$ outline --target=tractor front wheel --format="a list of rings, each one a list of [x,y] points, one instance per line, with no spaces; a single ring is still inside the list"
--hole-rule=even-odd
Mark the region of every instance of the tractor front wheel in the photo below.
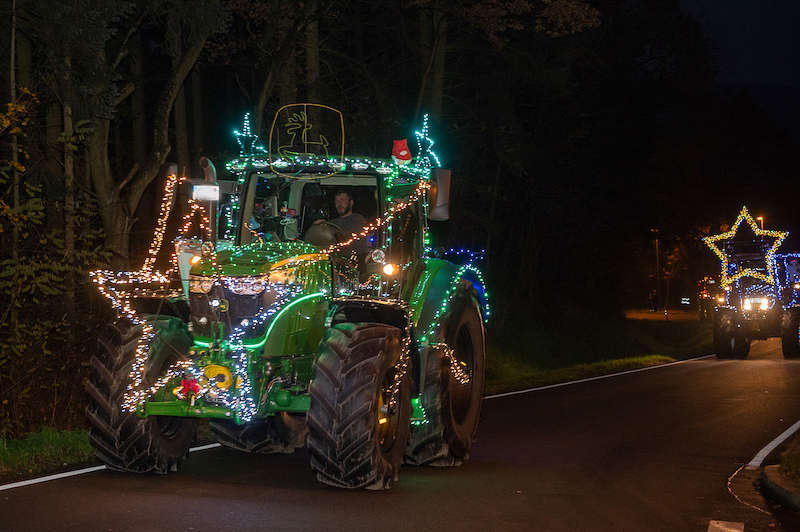
[[[411,404],[410,362],[402,347],[401,330],[395,327],[377,323],[342,323],[329,328],[320,346],[320,352],[314,364],[314,378],[310,386],[311,405],[308,414],[308,445],[311,455],[311,466],[320,482],[337,487],[346,488],[389,489],[397,477],[409,435]]]
[[[128,384],[131,367],[135,359],[138,341],[142,333],[142,326],[123,323],[110,327],[108,333],[99,341],[101,349],[100,357],[94,356],[89,360],[94,370],[92,378],[85,384],[90,401],[86,411],[90,426],[89,438],[96,451],[96,455],[109,469],[126,472],[153,472],[162,474],[177,470],[180,462],[187,454],[195,433],[195,421],[185,418],[161,416],[143,418],[123,410],[122,400]],[[186,332],[182,321],[175,318],[167,318],[153,323],[156,335],[150,347],[148,361],[145,366],[145,384],[150,384],[183,353],[187,352],[192,342]]]

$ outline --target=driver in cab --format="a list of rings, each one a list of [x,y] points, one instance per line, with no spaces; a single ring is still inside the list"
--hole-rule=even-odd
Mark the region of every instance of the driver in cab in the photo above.
[[[314,220],[313,225],[328,223],[332,224],[340,228],[345,240],[349,239],[351,234],[360,232],[366,224],[366,219],[361,214],[353,212],[354,200],[350,193],[345,190],[339,190],[334,197],[334,204],[338,217],[327,221],[323,219]],[[363,238],[353,244],[353,248],[359,255],[367,253],[369,249],[367,238]]]

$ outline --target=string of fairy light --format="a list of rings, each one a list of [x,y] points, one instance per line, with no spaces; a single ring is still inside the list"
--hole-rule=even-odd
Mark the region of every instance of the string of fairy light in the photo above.
[[[149,347],[157,333],[155,327],[135,311],[131,304],[132,286],[153,284],[166,287],[170,282],[169,275],[177,269],[178,255],[173,251],[170,269],[163,274],[155,270],[155,263],[162,247],[173,206],[177,185],[188,179],[172,174],[166,179],[157,220],[146,258],[139,270],[128,272],[94,271],[89,274],[102,295],[110,300],[117,314],[143,330],[137,343],[122,404],[123,410],[134,413],[141,408],[146,400],[174,380],[183,377],[192,377],[201,384],[192,398],[208,393],[215,384],[203,378],[203,371],[190,360],[181,360],[175,363],[151,385],[145,384],[145,369],[149,354]],[[269,277],[261,275],[256,279],[222,278],[218,274],[216,249],[202,244],[202,255],[210,259],[213,273],[212,282],[224,282],[233,292],[276,291],[276,298],[269,307],[260,309],[257,316],[234,328],[221,344],[230,354],[235,386],[229,391],[213,390],[220,402],[232,411],[242,423],[253,419],[257,412],[248,370],[250,364],[248,347],[243,341],[247,332],[266,323],[287,306],[307,297],[327,295],[328,291],[303,296],[305,285],[269,282]],[[372,169],[386,176],[387,189],[399,184],[416,186],[408,197],[397,201],[387,198],[390,205],[382,215],[346,240],[319,250],[305,243],[292,242],[280,243],[291,251],[314,252],[317,259],[327,258],[384,227],[391,231],[391,222],[401,213],[421,199],[426,214],[430,171],[441,163],[432,149],[434,142],[429,135],[428,115],[424,116],[421,130],[415,132],[419,151],[414,163],[409,165],[389,165],[385,161],[366,158],[348,158],[337,162],[358,171]],[[469,271],[485,286],[481,272],[471,262],[475,257],[470,256],[470,262],[459,268],[434,315],[430,326],[420,340],[423,344],[432,338],[456,295],[458,284]],[[212,243],[213,232],[206,209],[200,202],[188,200],[188,208],[178,228],[178,238],[186,238],[196,220],[201,238]],[[240,163],[245,160],[246,166],[228,166],[241,172],[240,181],[246,167],[258,167],[258,158],[266,152],[257,142],[247,115],[241,132],[235,131],[240,147]],[[410,366],[411,331],[409,317],[390,393],[390,407],[395,408],[400,385]],[[450,374],[462,385],[470,378],[459,365],[452,348],[441,342],[427,344],[440,351],[442,357],[450,366]],[[298,165],[333,164],[334,160],[311,155],[295,157],[291,162]],[[260,242],[234,249],[231,256],[238,256],[264,246]],[[482,300],[485,319],[489,316],[488,293]],[[425,250],[429,250],[429,233],[424,231]]]
[[[706,237],[702,239],[721,261],[721,286],[726,287],[744,277],[751,277],[770,285],[775,284],[774,270],[775,266],[775,253],[789,233],[784,231],[768,230],[760,229],[758,225],[745,206],[743,206],[736,220],[729,231],[716,235]],[[732,240],[743,222],[748,224],[757,237],[769,237],[775,239],[771,247],[765,252],[765,273],[752,268],[739,269],[731,275],[731,265],[728,257],[724,250],[717,245],[719,241]]]
[[[420,180],[414,192],[405,200],[399,201],[392,204],[383,215],[371,223],[363,227],[360,232],[351,234],[350,238],[341,242],[331,245],[323,249],[320,253],[327,254],[331,254],[342,250],[360,240],[366,238],[372,233],[391,222],[399,213],[407,209],[423,195],[430,187],[430,183],[424,180]]]
[[[144,262],[139,270],[118,272],[107,270],[97,270],[90,272],[90,277],[102,295],[108,299],[119,316],[126,318],[133,327],[142,327],[142,333],[138,339],[126,389],[122,401],[123,410],[134,413],[140,405],[153,391],[153,387],[144,389],[145,366],[149,353],[149,347],[155,336],[155,329],[147,320],[140,317],[131,304],[131,285],[154,285],[165,287],[170,284],[169,274],[172,268],[165,274],[154,270],[155,262],[162,247],[173,205],[177,185],[188,179],[172,174],[166,177],[159,213],[149,248]],[[193,200],[189,200],[189,209],[178,232],[180,236],[185,236],[196,218],[200,217],[200,230],[210,237],[211,233],[210,223],[204,207]],[[177,257],[173,254],[172,266],[177,264]],[[179,366],[185,365],[187,361],[180,361]]]

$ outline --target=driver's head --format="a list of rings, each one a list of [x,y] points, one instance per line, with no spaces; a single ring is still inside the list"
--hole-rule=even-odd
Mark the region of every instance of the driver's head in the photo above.
[[[339,216],[342,217],[352,214],[352,210],[354,202],[353,198],[349,192],[344,190],[340,190],[335,194],[334,201],[335,208]]]

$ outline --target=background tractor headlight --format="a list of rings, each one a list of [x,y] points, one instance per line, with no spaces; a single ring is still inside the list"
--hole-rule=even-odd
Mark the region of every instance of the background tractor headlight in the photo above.
[[[200,276],[190,275],[189,282],[189,291],[192,293],[201,293],[205,294],[210,291],[214,283],[214,279]]]
[[[769,300],[766,298],[746,298],[743,305],[743,309],[749,311],[754,309],[758,310],[765,311],[769,309]]]

